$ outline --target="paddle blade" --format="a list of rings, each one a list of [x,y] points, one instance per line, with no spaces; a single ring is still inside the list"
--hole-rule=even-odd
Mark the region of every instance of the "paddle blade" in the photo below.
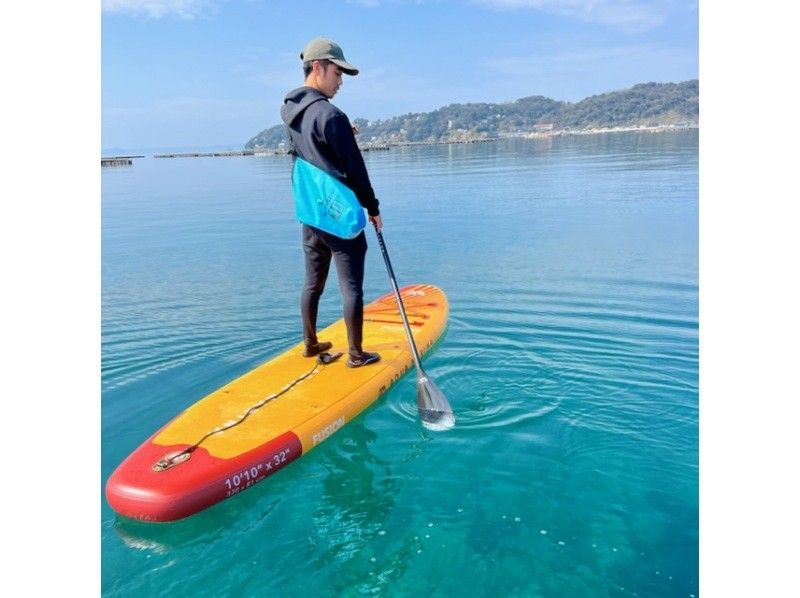
[[[453,427],[455,423],[455,418],[448,401],[440,389],[429,379],[425,376],[420,376],[417,381],[417,387],[418,405],[421,422],[425,428],[434,431],[442,431],[447,430]]]

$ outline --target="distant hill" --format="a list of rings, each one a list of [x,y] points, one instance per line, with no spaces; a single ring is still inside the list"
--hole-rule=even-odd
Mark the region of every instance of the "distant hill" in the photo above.
[[[456,140],[467,138],[510,136],[551,129],[555,131],[634,126],[681,125],[697,125],[699,117],[699,80],[691,80],[679,83],[642,83],[626,89],[588,97],[576,103],[558,101],[541,96],[525,97],[510,103],[484,103],[452,104],[431,112],[411,113],[382,120],[372,121],[356,117],[353,122],[360,128],[359,143],[389,144],[411,142]],[[264,130],[247,142],[245,149],[277,149],[287,142],[284,125],[280,124]]]

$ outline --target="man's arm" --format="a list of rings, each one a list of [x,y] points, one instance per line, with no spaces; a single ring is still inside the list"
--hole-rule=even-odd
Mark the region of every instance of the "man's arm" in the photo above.
[[[379,202],[375,195],[360,151],[357,145],[350,122],[345,115],[339,114],[327,122],[326,129],[326,137],[336,153],[343,168],[347,184],[355,193],[361,205],[367,209],[371,221],[375,222],[374,218],[378,216],[379,225]]]

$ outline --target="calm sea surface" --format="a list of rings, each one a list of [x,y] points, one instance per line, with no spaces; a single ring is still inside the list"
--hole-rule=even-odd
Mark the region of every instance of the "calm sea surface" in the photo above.
[[[384,215],[386,241],[400,285],[420,281],[443,287],[451,303],[449,329],[423,363],[449,399],[459,421],[448,433],[429,433],[416,421],[415,373],[409,372],[369,409],[308,455],[252,488],[188,519],[168,524],[145,524],[117,517],[101,496],[102,586],[104,596],[617,596],[668,597],[698,595],[698,134],[694,132],[642,133],[396,149],[364,154]],[[102,479],[155,430],[203,396],[300,341],[298,302],[304,272],[299,226],[294,220],[287,157],[156,159],[147,156],[128,167],[102,170]],[[368,301],[391,290],[376,239],[370,230],[365,293]],[[338,286],[333,273],[321,306],[320,327],[340,318]]]

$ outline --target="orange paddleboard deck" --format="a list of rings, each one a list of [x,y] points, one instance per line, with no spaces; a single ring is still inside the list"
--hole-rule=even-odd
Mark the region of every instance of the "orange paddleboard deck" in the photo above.
[[[119,465],[106,483],[106,497],[113,509],[121,515],[138,520],[163,522],[184,518],[247,489],[306,453],[340,429],[370,405],[414,364],[394,294],[389,293],[364,307],[364,350],[381,353],[381,361],[361,368],[346,368],[347,337],[344,321],[340,320],[318,333],[319,339],[333,342],[332,350],[346,353],[341,359],[325,364],[302,356],[302,342],[193,404],[154,434]],[[440,338],[447,324],[448,304],[444,291],[431,285],[403,286],[401,293],[416,345],[422,354]]]

